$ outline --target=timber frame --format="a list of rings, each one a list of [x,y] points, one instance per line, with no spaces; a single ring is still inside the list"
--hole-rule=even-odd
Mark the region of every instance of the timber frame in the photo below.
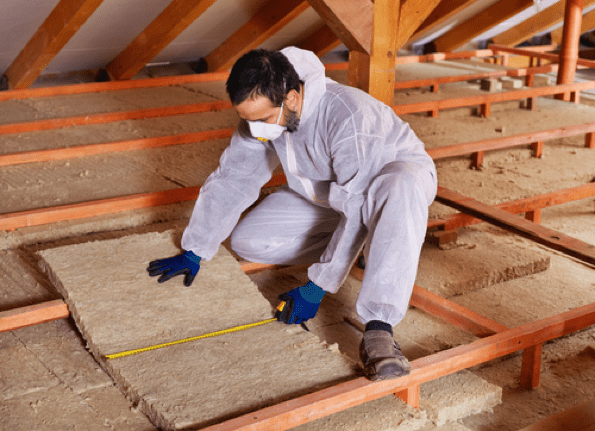
[[[538,386],[542,344],[595,324],[595,303],[515,328],[508,328],[415,285],[410,304],[478,337],[477,341],[412,361],[411,375],[399,379],[373,383],[364,378],[358,378],[205,428],[209,430],[272,430],[287,429],[392,393],[414,407],[419,407],[419,391],[422,383],[523,350],[523,356],[520,376],[521,388],[530,389]],[[595,197],[595,182],[581,186],[492,206],[486,205],[447,189],[439,188],[437,200],[462,212],[442,219],[428,220],[428,230],[445,232],[483,222],[491,223],[572,256],[595,268],[595,247],[539,225],[540,211],[544,208],[576,200]],[[0,215],[0,230],[8,231],[32,226],[196,199],[201,187],[189,187],[160,192],[143,194]],[[584,134],[586,148],[595,149],[595,123],[579,125],[430,149],[428,153],[435,160],[450,157],[470,156],[471,166],[481,166],[484,152],[514,146],[527,146],[536,158],[541,156],[545,140]],[[231,128],[206,132],[88,145],[64,149],[0,155],[0,166],[52,160],[142,148],[149,148],[215,139],[231,136]],[[574,102],[578,102],[580,91],[595,88],[595,81],[521,90],[476,97],[407,105],[394,105],[395,112],[427,112],[435,117],[440,109],[476,105],[482,106],[507,100],[533,99],[543,95],[570,94]],[[230,109],[227,101],[203,104],[99,115],[88,120],[77,117],[0,126],[0,133],[43,130],[77,124],[117,121],[124,118],[154,117],[209,110]],[[396,57],[397,64],[459,58],[504,58],[510,55],[521,55],[551,61],[550,65],[494,72],[490,72],[490,77],[507,76],[524,77],[529,88],[534,74],[557,71],[558,56],[536,50],[522,50],[493,45],[487,50],[452,54],[438,53],[426,56]],[[190,82],[226,79],[226,73],[217,72],[189,77],[175,77],[136,81],[112,82],[34,90],[12,90],[0,94],[0,100],[125,89]],[[67,306],[61,299],[0,312],[0,332],[69,317]],[[487,75],[477,75],[393,83],[395,88],[434,87],[461,79],[479,79]],[[242,269],[248,274],[277,266],[241,262]],[[267,187],[285,183],[284,175],[274,175]],[[348,64],[327,65],[328,70],[348,69]],[[595,68],[595,62],[580,59],[579,66]],[[351,274],[361,280],[364,271],[354,266]],[[489,115],[489,109],[483,108],[482,115]],[[524,219],[514,215],[525,213]]]

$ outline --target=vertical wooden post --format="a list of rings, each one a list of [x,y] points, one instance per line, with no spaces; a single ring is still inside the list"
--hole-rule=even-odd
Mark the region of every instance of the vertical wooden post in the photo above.
[[[562,46],[560,52],[560,63],[558,71],[557,80],[558,85],[573,83],[579,54],[579,42],[582,18],[583,0],[567,0],[566,3],[563,32]],[[555,99],[569,101],[570,96],[567,92],[566,94],[556,95]]]
[[[480,169],[484,162],[484,152],[482,151],[478,151],[480,152],[472,153],[471,157],[472,159],[472,167],[476,169]]]
[[[536,210],[526,212],[525,215],[525,219],[537,224],[540,224],[541,216],[541,209],[534,209]]]
[[[520,382],[520,386],[524,389],[533,389],[539,386],[542,345],[542,343],[534,346],[524,349],[522,359],[522,364]]]
[[[395,394],[395,396],[399,398],[409,405],[414,408],[419,408],[420,389],[420,385],[414,385],[409,387],[402,391]]]
[[[531,144],[531,147],[533,151],[533,156],[537,158],[541,158],[543,155],[543,150],[544,142],[542,141],[538,141],[540,142],[535,142]]]
[[[375,0],[374,5],[373,35],[370,62],[369,94],[381,101],[390,106],[394,106],[394,92],[396,48],[401,2],[400,0]]]
[[[367,92],[369,91],[370,61],[370,57],[368,54],[356,51],[350,51],[349,57],[348,80],[349,85]]]
[[[595,149],[595,132],[590,132],[585,135],[585,146],[586,148]]]
[[[483,117],[488,118],[491,114],[491,103],[487,102],[483,104],[482,103],[480,110],[480,115]]]

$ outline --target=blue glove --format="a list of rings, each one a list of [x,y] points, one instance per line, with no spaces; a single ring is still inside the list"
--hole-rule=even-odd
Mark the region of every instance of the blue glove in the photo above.
[[[157,282],[162,283],[178,275],[184,274],[184,285],[188,287],[191,285],[200,268],[200,260],[202,259],[191,251],[185,251],[184,253],[173,257],[150,262],[147,270],[150,276],[156,276],[161,275]]]
[[[280,295],[278,298],[286,303],[282,311],[277,311],[275,316],[278,320],[288,324],[300,324],[315,316],[318,310],[320,303],[326,292],[311,281],[305,285]]]

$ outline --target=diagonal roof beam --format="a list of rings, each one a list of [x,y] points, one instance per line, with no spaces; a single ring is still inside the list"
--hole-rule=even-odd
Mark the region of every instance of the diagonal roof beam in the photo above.
[[[252,18],[222,44],[204,58],[209,71],[214,71],[231,68],[237,59],[250,50],[256,48],[262,43],[290,22],[309,7],[308,1],[304,0],[268,0],[256,13]]]
[[[9,87],[16,89],[24,89],[29,87],[37,78],[60,51],[101,4],[103,0],[61,0],[42,24],[6,71]]]
[[[533,5],[533,0],[500,0],[499,2],[485,9],[477,15],[451,30],[434,40],[434,44],[437,51],[442,52],[450,52],[462,46],[476,37]]]
[[[565,9],[565,0],[560,1],[513,27],[507,31],[493,38],[495,44],[509,46],[513,47],[529,39],[535,35],[563,21]],[[584,0],[584,7],[595,4],[595,0]]]
[[[581,34],[591,30],[595,28],[595,10],[593,10],[583,15],[580,32]],[[551,32],[552,42],[554,43],[561,44],[562,40],[563,26]],[[587,0],[585,0],[585,6],[588,4]]]
[[[322,57],[340,45],[341,41],[326,24],[324,26],[307,37],[297,44],[297,47],[314,52],[318,57]]]
[[[403,47],[409,40],[414,33],[419,27],[440,4],[442,0],[401,0],[401,11],[398,31],[395,48],[397,51]]]
[[[374,6],[371,0],[308,0],[311,6],[318,13],[328,26],[350,50],[370,54],[371,52],[373,28]]]
[[[143,67],[169,44],[213,4],[216,0],[173,0],[159,16],[106,67],[108,74],[114,79],[119,80],[130,79],[140,71]]]
[[[427,18],[412,36],[411,39],[415,39],[419,37],[424,33],[427,33],[448,20],[455,15],[479,0],[442,0],[440,3]]]

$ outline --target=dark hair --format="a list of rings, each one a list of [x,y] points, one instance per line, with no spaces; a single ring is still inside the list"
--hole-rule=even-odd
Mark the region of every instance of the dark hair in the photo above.
[[[261,49],[257,49],[244,54],[233,66],[226,84],[226,88],[233,105],[237,105],[248,99],[261,95],[266,97],[272,102],[273,106],[280,106],[288,93],[293,89],[299,92],[301,82],[296,71],[285,55],[280,52]]]

